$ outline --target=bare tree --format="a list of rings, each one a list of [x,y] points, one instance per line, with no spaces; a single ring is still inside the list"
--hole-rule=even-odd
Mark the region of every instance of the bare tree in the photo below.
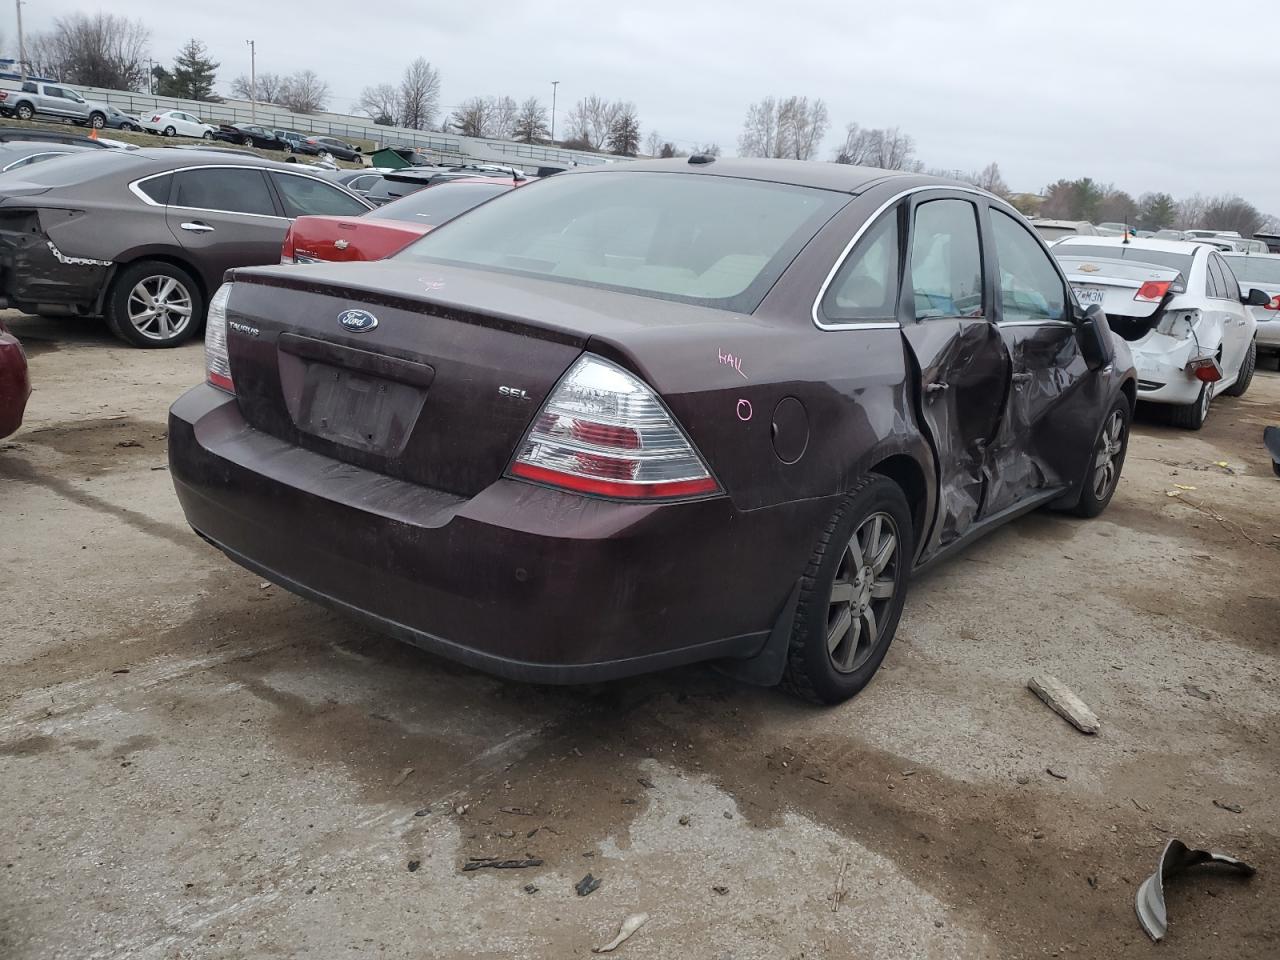
[[[462,103],[450,118],[450,124],[460,135],[471,137],[488,137],[493,113],[493,100],[480,97],[472,97]]]
[[[978,173],[972,182],[979,188],[1001,197],[1006,197],[1010,196],[1010,191],[1001,174],[998,164],[994,161]]]
[[[1199,193],[1178,202],[1177,209],[1176,226],[1182,230],[1202,228],[1206,225],[1205,213],[1210,201]]]
[[[710,142],[694,147],[693,154],[706,156],[717,157],[721,156],[721,147],[716,143]],[[682,155],[677,151],[676,156]]]
[[[324,111],[330,93],[328,84],[310,69],[297,72],[284,80],[279,100],[280,104],[295,113],[312,113]]]
[[[1237,196],[1231,195],[1224,195],[1211,199],[1204,210],[1204,222],[1209,229],[1234,230],[1244,237],[1251,237],[1261,228],[1264,218],[1260,211],[1252,204]]]
[[[846,141],[837,151],[835,163],[865,166],[875,164],[879,158],[879,142],[882,131],[860,127],[857,123],[849,123],[846,128]]]
[[[256,97],[251,87],[249,76],[243,75],[238,76],[232,81],[231,92],[233,97],[246,100],[254,99],[258,102],[276,104],[281,102],[281,98],[286,78],[274,73],[268,72],[256,75]]]
[[[547,110],[536,97],[530,97],[522,103],[515,125],[514,132],[515,139],[528,143],[532,143],[549,137]]]
[[[607,139],[610,151],[617,155],[628,156],[635,156],[640,147],[640,127],[635,104],[630,102],[617,103],[613,121]]]
[[[567,125],[570,139],[585,142],[593,149],[599,150],[605,145],[619,110],[624,105],[608,101],[595,94],[582,99],[568,112]]]
[[[512,139],[515,134],[516,123],[519,116],[519,109],[514,99],[509,96],[502,96],[491,99],[491,114],[489,132],[485,135],[500,139]]]
[[[651,130],[645,141],[645,154],[652,157],[658,156],[662,150],[665,142],[657,130]]]
[[[911,136],[901,132],[898,127],[877,131],[877,148],[873,165],[888,170],[908,170],[913,168],[915,143]]]
[[[358,102],[358,107],[371,117],[377,125],[394,125],[401,112],[400,90],[392,84],[384,83],[364,88]]]
[[[406,69],[400,85],[400,125],[412,129],[430,129],[439,112],[440,74],[425,58],[418,57]]]
[[[820,98],[810,101],[808,97],[791,96],[780,100],[771,96],[749,107],[742,134],[739,139],[739,152],[744,156],[787,158],[807,160],[816,156],[830,123],[826,104]]]
[[[55,19],[53,28],[46,33],[34,35],[26,41],[27,55],[32,72],[57,78],[65,82],[94,87],[129,90],[142,90],[146,88],[148,50],[150,32],[144,23],[113,14],[100,12],[91,15],[79,13]]]

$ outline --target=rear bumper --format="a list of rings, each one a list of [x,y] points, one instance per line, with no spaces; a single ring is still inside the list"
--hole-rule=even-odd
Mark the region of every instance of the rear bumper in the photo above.
[[[0,230],[0,293],[10,305],[21,309],[34,310],[43,305],[68,307],[79,313],[92,312],[98,303],[113,268],[110,263],[71,257],[56,248],[44,233],[21,233],[11,230]]]
[[[238,563],[292,591],[354,615],[382,632],[483,670],[516,679],[560,684],[609,679],[701,660],[750,657],[760,652],[786,601],[834,504],[820,499],[743,513],[727,498],[663,505],[611,503],[503,479],[469,499],[369,472],[287,443],[246,425],[235,399],[204,385],[182,396],[169,411],[170,465],[179,499],[193,528]]]

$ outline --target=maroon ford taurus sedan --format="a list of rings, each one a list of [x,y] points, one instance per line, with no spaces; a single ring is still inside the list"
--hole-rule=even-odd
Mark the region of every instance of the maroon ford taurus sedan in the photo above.
[[[720,660],[735,674],[831,703],[852,695],[872,677],[893,638],[912,573],[1006,521],[1043,505],[1095,516],[1112,498],[1123,462],[1135,387],[1132,364],[1096,307],[1082,312],[1045,245],[1013,208],[989,194],[936,178],[829,164],[696,158],[568,173],[512,192],[437,229],[387,262],[235,269],[212,300],[207,336],[208,382],[182,396],[170,410],[170,459],[178,496],[193,528],[234,560],[267,578],[425,648],[505,676],[557,683],[609,678],[700,660]]]

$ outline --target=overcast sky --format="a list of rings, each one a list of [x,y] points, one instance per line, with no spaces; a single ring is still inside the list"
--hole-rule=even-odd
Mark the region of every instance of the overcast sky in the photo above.
[[[257,40],[258,69],[282,73],[310,67],[330,82],[332,110],[349,111],[365,84],[396,80],[409,60],[425,55],[443,74],[443,104],[454,105],[471,95],[551,96],[551,80],[559,80],[559,117],[579,97],[592,93],[637,103],[644,136],[653,128],[682,147],[713,140],[732,154],[748,103],[771,94],[822,97],[833,121],[822,156],[831,158],[847,123],[899,127],[916,139],[918,156],[930,167],[978,169],[995,159],[1012,189],[1034,191],[1059,178],[1092,177],[1135,194],[1159,189],[1176,195],[1238,193],[1267,212],[1280,215],[1280,80],[1270,63],[1280,26],[1280,4],[1274,0],[1075,0],[1047,3],[1034,0],[897,0],[872,4],[853,0],[640,0],[636,2],[364,2],[345,0],[116,0],[112,12],[141,19],[151,28],[153,57],[168,64],[185,38],[200,37],[220,62],[219,91],[250,67],[246,38]],[[27,31],[48,27],[57,15],[99,9],[74,0],[29,0],[24,6]],[[0,7],[4,34],[12,48],[12,8]]]

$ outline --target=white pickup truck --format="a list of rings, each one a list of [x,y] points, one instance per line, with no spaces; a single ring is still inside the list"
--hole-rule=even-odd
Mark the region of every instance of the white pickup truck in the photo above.
[[[0,90],[0,113],[28,120],[38,116],[68,120],[78,124],[101,128],[108,125],[108,118],[119,112],[103,103],[85,100],[79,93],[62,85],[37,81],[24,81],[19,90]]]

